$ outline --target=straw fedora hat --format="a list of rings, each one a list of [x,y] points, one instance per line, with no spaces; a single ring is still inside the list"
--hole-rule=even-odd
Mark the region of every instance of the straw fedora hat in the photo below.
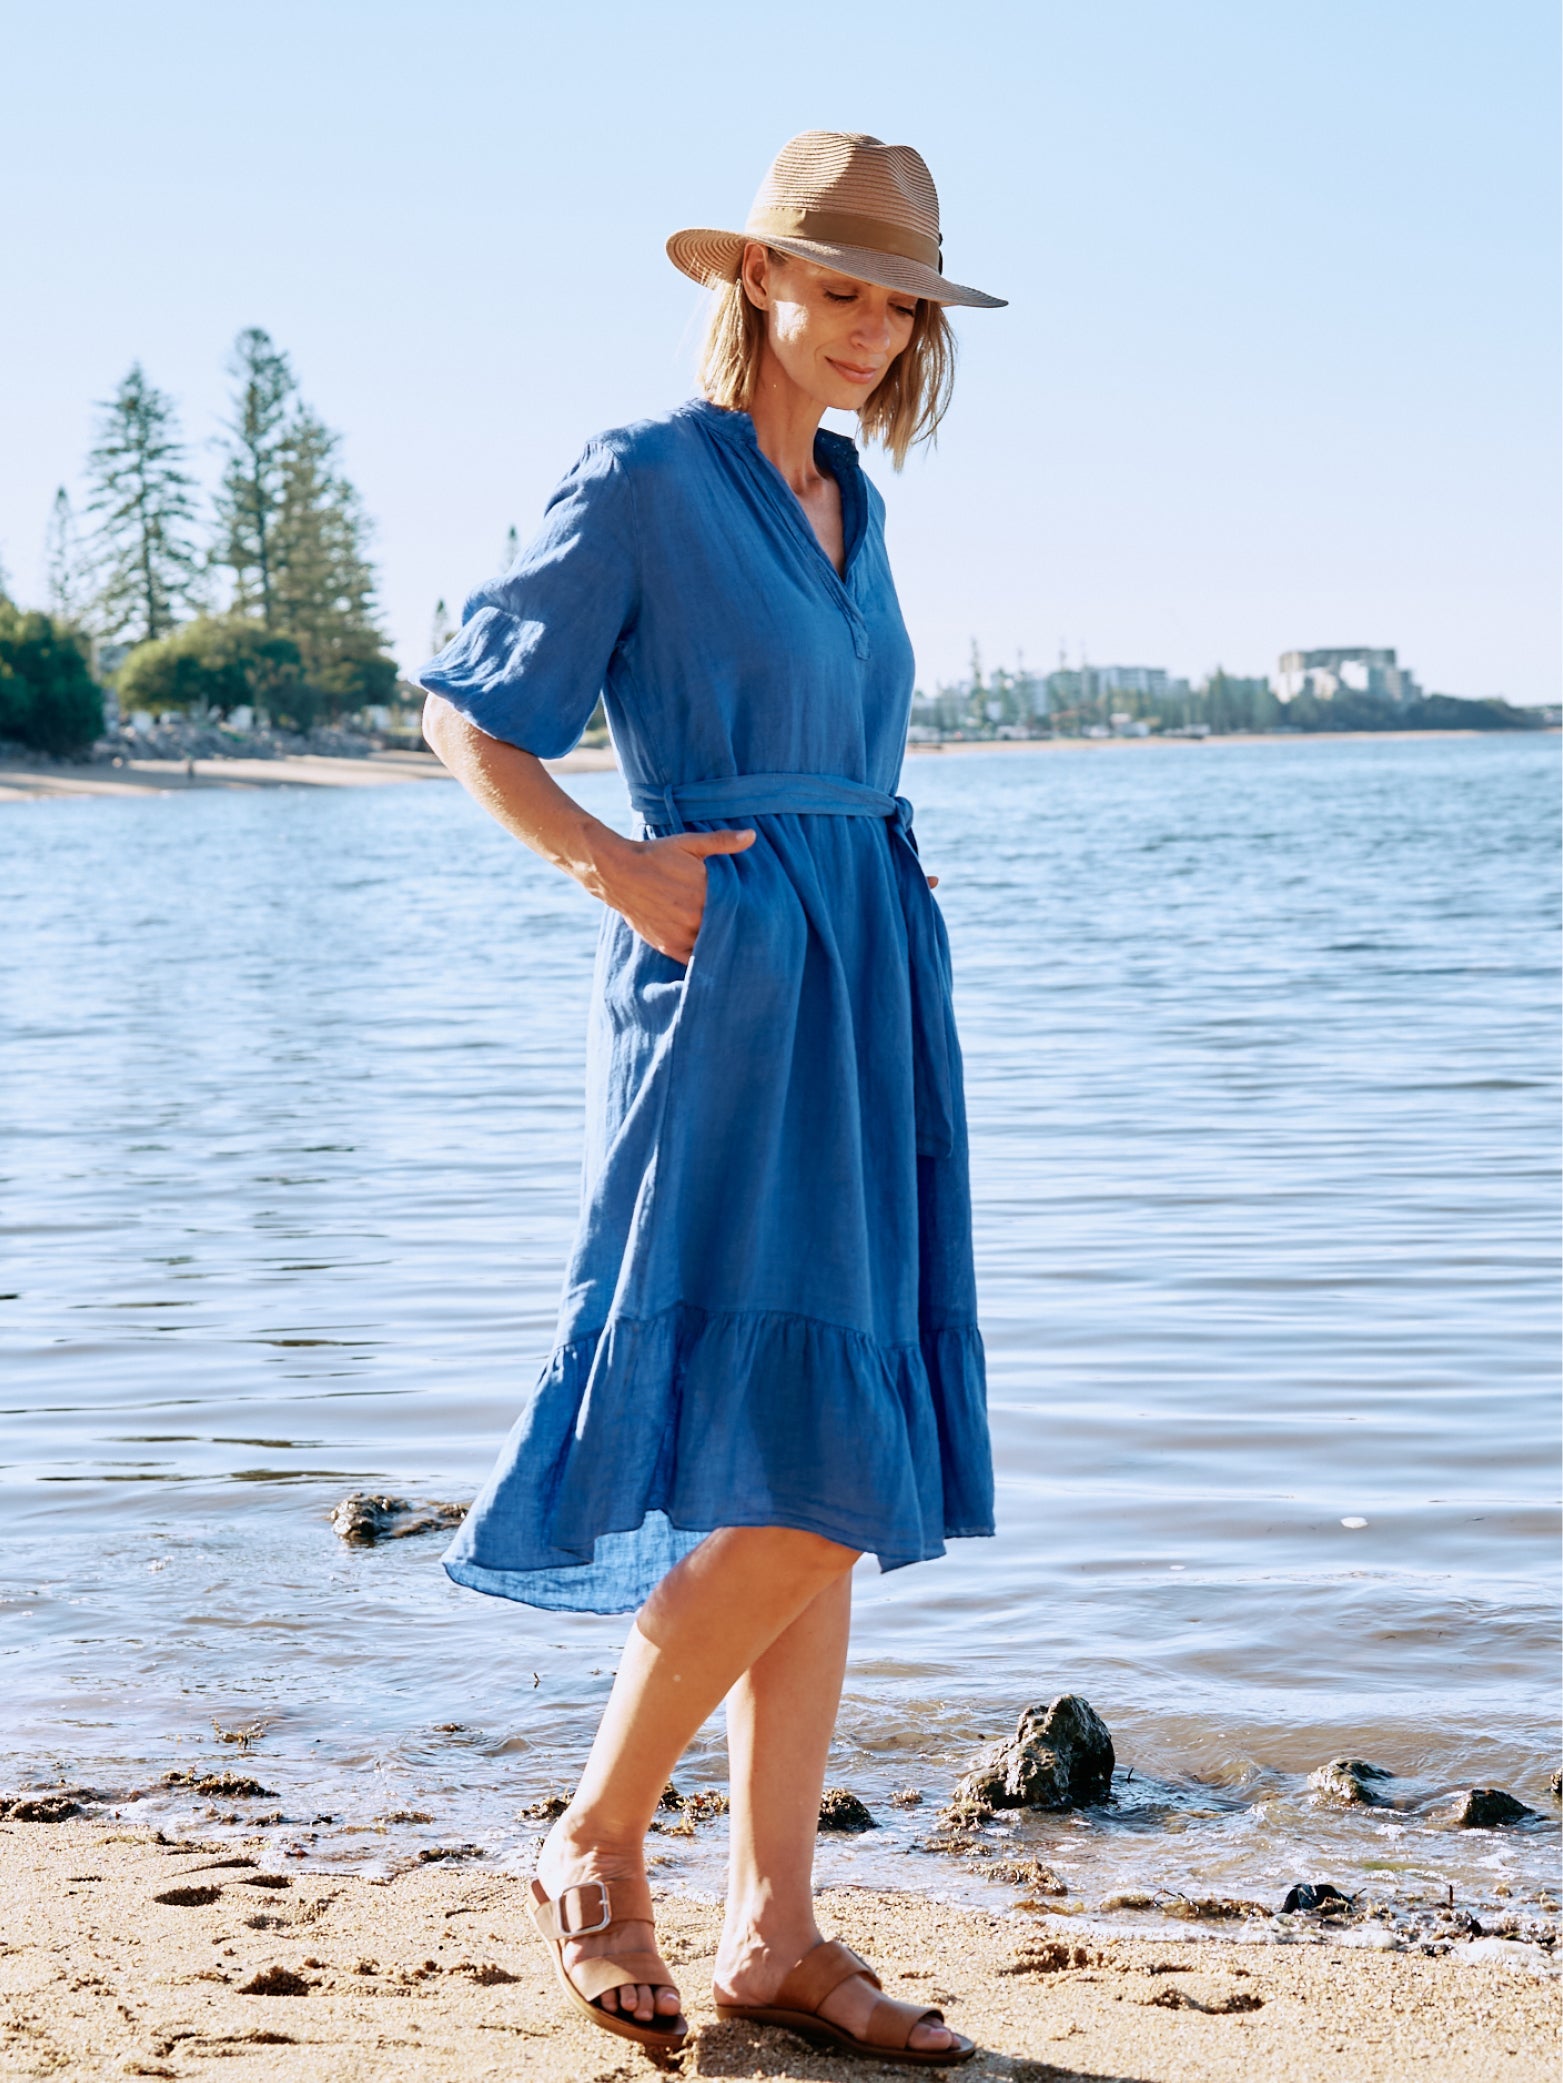
[[[666,250],[676,268],[712,289],[737,279],[746,242],[752,240],[858,279],[944,305],[999,308],[1007,301],[950,281],[943,276],[937,191],[925,162],[914,149],[861,134],[810,130],[791,139],[777,155],[758,192],[743,232],[688,228],[669,237]]]

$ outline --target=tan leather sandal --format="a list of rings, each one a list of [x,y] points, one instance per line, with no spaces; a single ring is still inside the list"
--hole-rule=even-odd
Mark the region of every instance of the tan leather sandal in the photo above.
[[[815,2045],[855,2052],[885,2062],[924,2066],[948,2066],[969,2060],[976,2051],[975,2042],[953,2032],[949,2046],[934,2051],[909,2046],[911,2031],[919,2024],[946,2024],[942,2011],[880,1997],[871,2012],[865,2034],[857,2036],[819,2014],[819,2007],[836,1988],[853,1976],[861,1976],[877,1991],[883,1987],[875,1971],[849,1947],[837,1941],[821,1941],[792,1967],[768,2005],[742,2005],[716,2000],[717,2015],[724,2020],[741,2020],[780,2027]]]
[[[536,1879],[531,1884],[531,1913],[542,1938],[549,1947],[557,1977],[569,2002],[597,2027],[643,2046],[654,2058],[679,2051],[688,2039],[689,2025],[682,2013],[648,2023],[602,2008],[599,1999],[607,1992],[627,1985],[672,1986],[668,1967],[653,1950],[626,1949],[565,1964],[564,1944],[592,1935],[609,1934],[624,1923],[655,1921],[650,1887],[643,1878],[582,1882],[552,1899]]]

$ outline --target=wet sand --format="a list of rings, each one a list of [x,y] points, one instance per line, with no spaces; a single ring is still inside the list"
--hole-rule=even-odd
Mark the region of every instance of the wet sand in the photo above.
[[[526,2077],[529,2083],[624,2083],[652,2072],[638,2051],[565,2014],[514,1875],[459,1861],[419,1864],[388,1879],[300,1869],[263,1842],[161,1841],[150,1833],[80,1822],[0,1825],[0,2076],[330,2078],[336,2083]],[[1466,2083],[1549,2083],[1556,2073],[1560,1988],[1515,1947],[1512,1962],[1479,1940],[1468,1961],[1317,1944],[1257,1945],[1159,1939],[1097,1942],[1059,1918],[946,1909],[919,1896],[863,1891],[824,1896],[820,1921],[875,1960],[892,1992],[940,2003],[983,2050],[957,2074],[1038,2083]],[[664,1952],[682,1977],[694,2036],[679,2073],[754,2079],[857,2078],[908,2072],[812,2052],[782,2033],[715,2022],[708,1982],[720,1918],[712,1905],[670,1897],[661,1906]]]

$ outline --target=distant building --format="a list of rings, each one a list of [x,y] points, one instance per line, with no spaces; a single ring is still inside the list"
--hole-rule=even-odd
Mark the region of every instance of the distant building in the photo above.
[[[1394,648],[1344,647],[1282,653],[1271,685],[1278,700],[1285,704],[1303,693],[1330,701],[1343,692],[1362,694],[1399,705],[1422,697],[1422,690],[1409,669],[1398,667]]]

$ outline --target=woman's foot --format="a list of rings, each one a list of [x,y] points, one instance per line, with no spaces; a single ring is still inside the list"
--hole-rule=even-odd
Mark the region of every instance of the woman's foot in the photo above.
[[[555,1902],[564,1891],[587,1881],[612,1882],[644,1879],[644,1858],[642,1846],[615,1846],[589,1834],[568,1810],[553,1825],[539,1855],[536,1878]],[[601,2007],[647,2026],[679,2015],[679,1993],[672,1984],[626,1984],[604,1993],[598,2000]],[[602,1955],[656,1949],[655,1930],[649,1922],[617,1921],[612,1931],[569,1940],[563,1948],[566,1969],[580,1961]]]
[[[752,1929],[737,1935],[724,1931],[713,1974],[713,1995],[718,2004],[768,2007],[791,1970],[822,1937],[816,1925],[804,1931],[764,1938]],[[854,1975],[839,1983],[818,2005],[818,2015],[856,2038],[863,2037],[876,2004],[886,2000],[863,1975]],[[933,2053],[949,2049],[957,2038],[946,2026],[929,2021],[913,2024],[906,2045],[915,2051]],[[923,2011],[925,2005],[909,2004],[902,2007],[910,2013]]]

